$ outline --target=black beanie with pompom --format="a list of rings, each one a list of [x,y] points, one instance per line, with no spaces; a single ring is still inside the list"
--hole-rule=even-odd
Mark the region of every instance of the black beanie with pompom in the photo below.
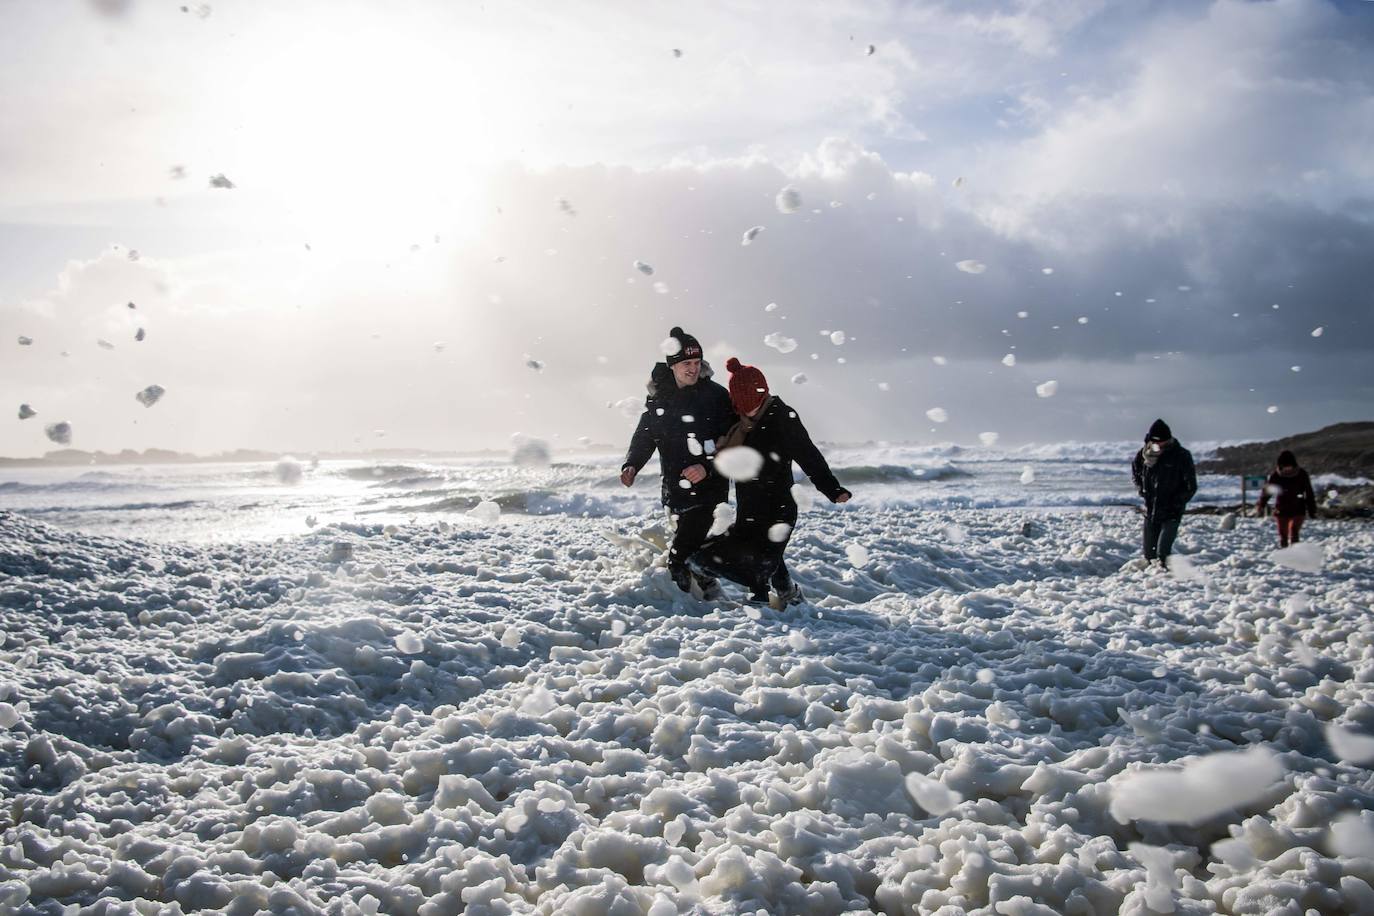
[[[670,366],[686,360],[702,358],[702,349],[696,338],[686,332],[680,327],[674,326],[669,333],[669,337],[675,340],[679,345],[677,351],[666,356],[666,363]]]

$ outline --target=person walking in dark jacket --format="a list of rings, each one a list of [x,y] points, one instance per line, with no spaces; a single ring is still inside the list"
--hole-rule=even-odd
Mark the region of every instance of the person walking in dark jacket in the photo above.
[[[768,603],[768,588],[771,583],[781,606],[802,601],[801,589],[792,581],[782,556],[798,519],[798,507],[793,494],[793,462],[798,463],[813,485],[834,503],[846,503],[853,495],[840,485],[796,412],[778,397],[771,394],[763,372],[732,357],[728,362],[730,399],[740,419],[718,444],[718,455],[737,448],[752,449],[760,463],[756,475],[749,479],[736,478],[736,519],[727,532],[710,539],[690,558],[690,566],[709,576],[722,576],[749,588],[751,603]]]
[[[1197,491],[1196,473],[1192,455],[1173,437],[1169,426],[1161,419],[1157,419],[1146,434],[1144,447],[1135,455],[1132,465],[1133,481],[1145,504],[1143,542],[1144,556],[1147,561],[1158,559],[1166,569],[1186,505]]]
[[[685,591],[691,591],[691,576],[685,564],[688,557],[705,541],[713,520],[716,505],[727,501],[729,481],[714,471],[715,443],[737,420],[726,389],[711,379],[712,371],[702,357],[702,349],[697,339],[676,326],[669,333],[677,348],[652,369],[645,409],[639,421],[621,469],[620,480],[628,488],[656,450],[660,460],[662,500],[676,526],[669,552],[669,570],[675,583]],[[719,593],[718,585],[707,577],[700,577],[697,584],[708,599]]]
[[[1269,474],[1257,504],[1257,513],[1262,516],[1272,494],[1274,501],[1274,511],[1281,548],[1298,543],[1300,539],[1299,534],[1305,518],[1316,516],[1316,500],[1309,474],[1300,467],[1293,452],[1284,449],[1277,457],[1275,469]]]

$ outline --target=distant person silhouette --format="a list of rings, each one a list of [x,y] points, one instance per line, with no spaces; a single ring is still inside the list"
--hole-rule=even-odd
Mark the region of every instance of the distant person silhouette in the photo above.
[[[1300,542],[1300,532],[1305,518],[1316,517],[1317,509],[1315,496],[1308,472],[1300,467],[1293,452],[1288,450],[1282,450],[1277,457],[1274,470],[1269,474],[1256,506],[1257,514],[1264,516],[1271,495],[1274,502],[1274,514],[1281,548]]]

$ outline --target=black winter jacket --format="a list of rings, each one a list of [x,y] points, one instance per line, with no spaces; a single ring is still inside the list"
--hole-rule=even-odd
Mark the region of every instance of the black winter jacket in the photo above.
[[[1191,453],[1174,439],[1161,452],[1153,467],[1146,465],[1143,448],[1135,455],[1132,466],[1133,479],[1139,494],[1145,499],[1146,516],[1156,519],[1181,518],[1187,503],[1197,491],[1195,466]]]
[[[737,420],[727,390],[711,379],[710,366],[704,362],[697,383],[679,389],[670,367],[661,361],[654,366],[648,386],[645,411],[640,418],[622,467],[632,467],[638,472],[657,450],[662,472],[662,501],[670,509],[683,510],[700,506],[713,506],[727,500],[729,481],[714,471],[713,463],[715,443]],[[683,469],[701,463],[707,470],[707,477],[693,488],[679,486]]]
[[[764,460],[758,475],[753,481],[736,481],[737,524],[767,527],[779,522],[795,525],[798,511],[791,489],[794,483],[793,462],[797,462],[816,488],[833,502],[848,491],[840,485],[796,412],[774,395],[742,444],[759,452]]]
[[[1285,475],[1276,469],[1269,474],[1257,505],[1258,511],[1262,513],[1272,494],[1274,499],[1274,511],[1277,516],[1289,517],[1302,516],[1315,516],[1317,508],[1315,496],[1309,475],[1304,469],[1298,468],[1294,474]]]

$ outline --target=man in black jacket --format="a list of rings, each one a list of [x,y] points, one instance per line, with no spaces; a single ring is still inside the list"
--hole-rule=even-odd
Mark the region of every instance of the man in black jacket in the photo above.
[[[1162,419],[1157,419],[1146,434],[1144,447],[1135,455],[1132,465],[1133,480],[1139,493],[1145,500],[1145,514],[1143,530],[1143,547],[1145,560],[1151,561],[1157,558],[1165,569],[1187,504],[1197,490],[1196,472],[1192,456],[1172,435],[1170,428]]]
[[[657,449],[660,459],[662,499],[676,525],[669,553],[669,569],[675,584],[689,592],[692,578],[684,562],[705,540],[713,522],[715,507],[727,500],[729,481],[714,471],[715,442],[737,421],[727,390],[712,380],[710,366],[703,361],[699,341],[676,326],[669,332],[676,349],[652,369],[645,409],[636,428],[621,470],[621,484],[631,486],[640,470]],[[698,576],[698,584],[706,598],[714,598],[720,589],[713,579]]]
[[[798,463],[813,485],[834,503],[846,503],[853,495],[839,483],[796,412],[779,398],[771,395],[763,372],[732,357],[728,362],[730,399],[740,419],[718,445],[721,453],[732,448],[752,449],[760,463],[755,475],[748,479],[736,476],[736,520],[727,533],[708,540],[689,561],[692,567],[707,575],[723,576],[749,588],[751,604],[767,603],[769,584],[777,594],[780,607],[803,600],[784,563],[784,552],[798,518],[798,508],[793,493],[793,461]]]

